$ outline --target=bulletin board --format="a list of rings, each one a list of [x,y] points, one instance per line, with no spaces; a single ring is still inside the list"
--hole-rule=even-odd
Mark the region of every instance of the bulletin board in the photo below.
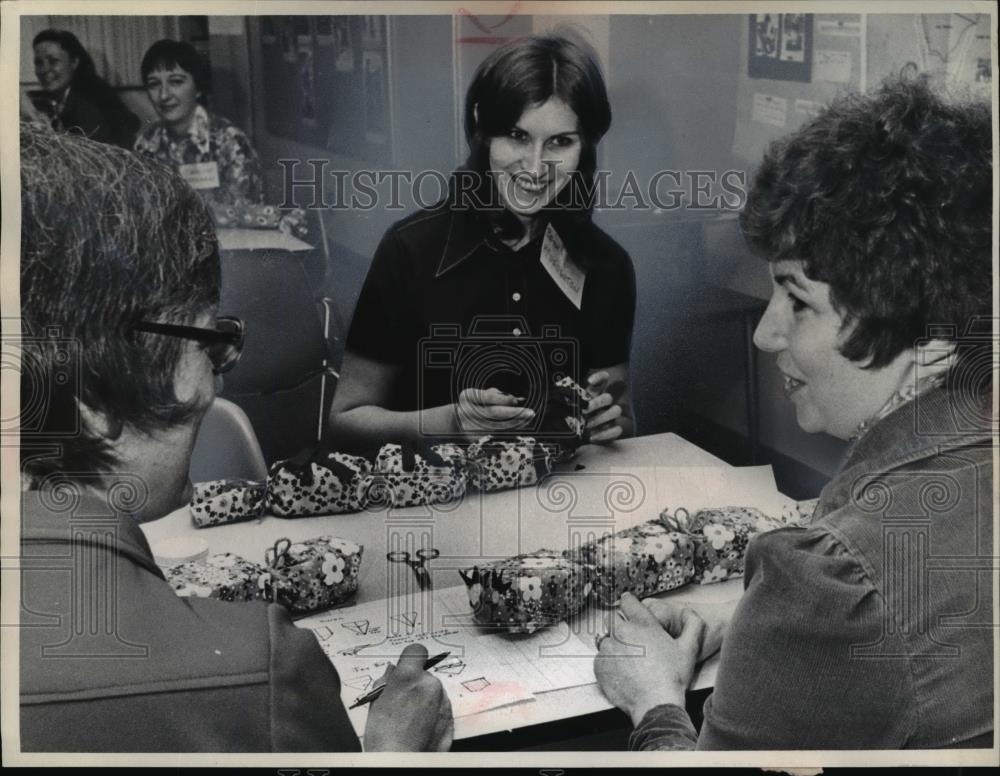
[[[389,29],[387,16],[357,15],[349,16],[259,16],[262,59],[266,126],[271,134],[361,160],[391,158],[392,118],[389,84]]]
[[[868,90],[890,76],[917,77],[925,74],[932,83],[957,91],[971,92],[989,100],[992,70],[989,15],[983,14],[773,14],[766,20],[759,14],[747,16],[748,33],[742,40],[740,84],[733,147],[734,155],[751,167],[758,162],[770,142],[793,131],[837,95],[849,91]],[[765,72],[753,64],[763,51],[780,51],[781,32],[788,27],[783,16],[808,17],[808,21],[791,26],[809,32],[809,77],[807,81],[789,72]]]

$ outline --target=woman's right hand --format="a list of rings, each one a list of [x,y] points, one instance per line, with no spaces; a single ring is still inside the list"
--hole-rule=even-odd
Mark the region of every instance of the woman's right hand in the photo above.
[[[733,612],[733,606],[722,604],[697,604],[697,614],[704,623],[705,629],[698,658],[699,663],[707,659],[720,650]],[[679,605],[666,598],[645,598],[642,602],[671,636],[677,637],[683,629],[684,611],[693,607]]]
[[[423,668],[428,655],[426,648],[419,644],[410,644],[403,650],[396,665],[387,667],[384,677],[385,690],[371,705],[366,724],[364,738],[364,751],[448,751],[452,743],[454,730],[451,705],[440,681]]]
[[[535,414],[531,408],[522,406],[523,398],[512,396],[494,388],[485,389],[467,388],[460,393],[458,402],[454,405],[459,431],[473,437],[497,432],[514,430],[528,423],[534,418]]]

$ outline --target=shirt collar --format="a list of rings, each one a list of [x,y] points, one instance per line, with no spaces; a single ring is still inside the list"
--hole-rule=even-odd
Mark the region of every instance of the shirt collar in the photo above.
[[[171,134],[163,122],[157,124],[148,142],[140,141],[143,149],[148,148],[155,153],[162,149],[165,153],[175,143],[191,142],[197,149],[200,154],[209,154],[211,146],[211,119],[207,111],[202,105],[198,104],[195,109],[192,120],[186,135],[176,140]]]
[[[71,544],[75,542],[96,543],[104,547],[100,534],[92,538],[88,532],[78,529],[97,523],[113,532],[113,546],[109,548],[120,555],[128,558],[161,578],[163,574],[155,562],[146,537],[135,518],[110,506],[107,499],[87,493],[81,494],[69,510],[59,511],[46,503],[57,500],[38,490],[25,490],[21,492],[22,508],[21,542],[25,544]]]
[[[888,472],[918,460],[969,445],[982,445],[992,438],[992,418],[988,398],[982,400],[957,394],[945,387],[934,387],[920,394],[880,420],[850,448],[839,471],[823,490],[820,504],[824,506],[824,515],[855,499],[858,483],[868,482],[868,474]],[[817,513],[814,520],[823,516]],[[973,418],[963,418],[967,413]]]
[[[503,244],[493,236],[493,229],[486,214],[469,207],[451,208],[447,238],[434,278],[439,278],[463,262],[477,250],[484,245],[495,252],[499,251]]]
[[[506,248],[496,235],[500,230],[492,222],[486,213],[480,212],[472,208],[453,208],[451,212],[447,238],[435,275],[435,279],[439,278],[462,263],[484,245],[495,253]],[[543,240],[558,245],[562,255],[566,255],[565,248],[553,224],[548,223]]]

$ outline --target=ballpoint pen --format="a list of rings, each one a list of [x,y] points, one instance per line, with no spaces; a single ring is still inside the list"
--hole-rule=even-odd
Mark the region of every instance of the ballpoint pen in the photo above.
[[[378,685],[362,695],[358,697],[352,705],[347,708],[350,710],[374,701],[381,695],[385,687],[384,683]],[[423,669],[427,670],[440,663],[450,656],[450,652],[445,652],[429,658],[425,661]]]

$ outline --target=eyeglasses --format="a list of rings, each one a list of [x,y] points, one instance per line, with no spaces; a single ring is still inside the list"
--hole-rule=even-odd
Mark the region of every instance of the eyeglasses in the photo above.
[[[236,317],[225,316],[216,318],[216,327],[212,329],[191,326],[144,321],[139,322],[132,327],[134,331],[158,334],[197,341],[205,344],[205,350],[213,365],[214,374],[221,374],[231,369],[240,358],[245,337],[245,327],[243,321]]]

